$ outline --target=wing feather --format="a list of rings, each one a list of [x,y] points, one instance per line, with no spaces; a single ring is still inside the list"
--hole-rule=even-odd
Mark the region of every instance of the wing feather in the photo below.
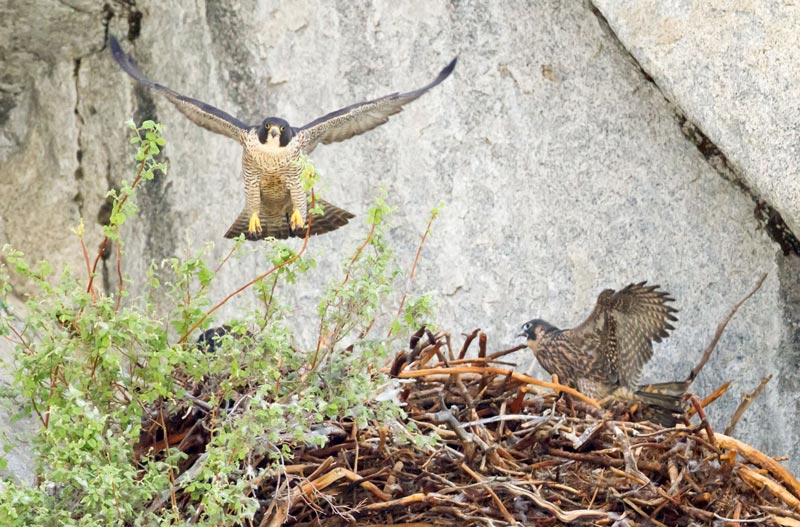
[[[327,114],[309,123],[296,131],[304,145],[304,151],[309,154],[320,143],[326,144],[345,140],[373,129],[387,122],[389,117],[402,111],[403,106],[415,100],[447,78],[452,73],[457,61],[457,57],[449,63],[430,84],[416,90],[405,93],[395,93],[368,101],[357,103]]]
[[[660,290],[658,285],[649,286],[644,282],[629,285],[619,291],[605,290],[599,295],[597,303],[591,314],[582,324],[571,331],[575,338],[586,338],[592,336],[601,340],[608,367],[609,382],[632,388],[637,384],[643,368],[652,356],[652,341],[660,342],[674,327],[669,323],[678,319],[673,315],[678,311],[668,304],[674,300],[667,292]]]
[[[170,102],[182,113],[194,123],[212,132],[226,136],[241,142],[241,134],[250,127],[242,121],[215,107],[203,102],[180,94],[162,85],[152,82],[141,72],[133,59],[123,51],[117,39],[111,35],[109,42],[113,58],[126,73],[142,84],[163,93]]]

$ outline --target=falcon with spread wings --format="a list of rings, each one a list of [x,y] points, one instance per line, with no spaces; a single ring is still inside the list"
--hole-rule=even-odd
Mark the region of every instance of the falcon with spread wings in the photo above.
[[[180,94],[145,77],[130,56],[123,51],[118,41],[112,36],[109,41],[112,56],[122,69],[140,83],[160,92],[181,112],[194,123],[210,131],[237,140],[243,147],[242,162],[246,201],[244,209],[224,236],[232,238],[244,233],[247,239],[303,237],[308,220],[308,196],[303,187],[301,175],[304,168],[303,156],[311,153],[317,145],[342,141],[371,130],[387,122],[389,117],[402,111],[403,106],[415,100],[447,78],[455,67],[456,59],[452,60],[431,83],[414,91],[393,94],[348,106],[320,117],[299,128],[294,127],[280,117],[267,117],[260,124],[249,125],[225,112],[203,102]],[[315,216],[311,224],[311,235],[332,231],[346,224],[354,215],[323,200],[316,199],[325,212],[320,216]]]
[[[659,342],[675,328],[669,323],[678,320],[674,315],[677,311],[668,304],[675,300],[656,285],[649,286],[642,282],[629,285],[618,291],[607,289],[601,292],[593,310],[586,320],[575,328],[562,330],[543,320],[535,319],[523,324],[521,336],[526,336],[528,345],[544,369],[558,376],[559,382],[577,389],[588,396],[599,399],[611,396],[615,398],[639,400],[678,411],[683,408],[681,397],[688,383],[666,383],[652,386],[653,391],[648,391],[638,383],[644,366],[653,355],[652,342]]]

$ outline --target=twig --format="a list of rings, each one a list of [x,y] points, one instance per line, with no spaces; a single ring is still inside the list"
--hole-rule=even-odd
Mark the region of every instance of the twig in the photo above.
[[[702,422],[702,424],[706,431],[708,438],[712,445],[716,446],[715,441],[715,434],[708,420],[702,407],[701,402],[698,397],[694,395],[690,395],[689,400]]]
[[[722,521],[732,523],[762,523],[769,520],[769,517],[766,516],[758,518],[743,519],[739,519],[727,518],[722,516],[715,512],[714,515],[715,518]]]
[[[464,423],[460,425],[462,427],[491,424],[491,423],[509,421],[525,421],[530,426],[533,420],[535,423],[547,421],[550,417],[537,415],[521,414],[504,414]]]
[[[122,295],[124,286],[123,281],[123,277],[121,269],[121,244],[118,238],[116,245],[117,255],[117,273],[119,286],[118,289],[118,293],[115,305],[115,312],[118,312],[121,304]]]
[[[98,264],[105,250],[106,246],[109,241],[109,236],[106,235],[101,243],[91,269],[90,276],[86,291],[92,294],[94,280],[95,278]],[[139,182],[143,174],[148,152],[149,152],[149,144],[142,149],[143,158],[141,162],[137,173],[131,185],[131,190],[135,189]],[[127,200],[130,194],[125,194],[118,204],[117,210],[120,210]]]
[[[462,443],[465,452],[472,449],[472,445],[476,444],[481,448],[482,452],[488,452],[491,448],[485,441],[475,434],[468,432],[449,410],[443,410],[433,414],[426,414],[427,418],[436,423],[442,423],[447,425],[456,435]],[[467,455],[468,458],[472,456]]]
[[[464,336],[466,337],[458,356],[458,360],[464,359],[467,351],[472,342],[477,336],[480,331],[479,327],[469,334]]]
[[[784,507],[778,507],[770,505],[764,504],[759,507],[765,512],[768,512],[774,514],[779,514],[783,516],[787,516],[791,519],[796,520],[795,526],[800,525],[800,513],[789,511]]]
[[[718,325],[714,336],[704,352],[702,358],[691,372],[687,379],[688,382],[692,382],[697,376],[708,361],[711,355],[723,333],[726,327],[741,306],[760,289],[769,273],[764,273],[752,290],[745,295],[741,300],[734,305],[724,319]]]
[[[434,211],[430,217],[418,247],[412,266],[408,280],[396,314],[396,318],[400,318],[411,284],[413,281],[423,246],[430,231],[431,226],[438,212]],[[390,327],[387,338],[391,336],[392,332],[392,328]]]
[[[399,506],[406,506],[415,503],[423,503],[434,504],[440,501],[446,501],[443,495],[435,493],[416,493],[401,498],[387,501],[380,503],[375,503],[369,504],[363,507],[364,510],[376,510]]]
[[[179,338],[178,343],[183,343],[194,330],[201,326],[208,317],[225,304],[232,298],[273,273],[295,261],[304,253],[307,247],[310,235],[313,219],[313,215],[309,215],[306,233],[301,249],[293,256],[251,280],[231,293],[207,312]],[[314,192],[312,188],[312,209],[314,206]]]
[[[636,459],[631,451],[631,448],[628,440],[628,436],[624,433],[620,427],[614,425],[613,432],[618,444],[622,447],[623,456],[626,472],[634,476],[644,482],[650,488],[655,491],[655,487],[651,480],[643,473],[639,470]]]
[[[91,273],[92,275],[90,264],[88,252],[84,237],[83,226],[83,222],[81,219],[81,226],[79,227],[80,235],[79,237],[80,241],[81,249],[85,264],[86,268],[87,276],[87,280],[91,280]]]
[[[313,491],[319,491],[324,489],[331,485],[340,479],[345,478],[353,482],[358,484],[382,501],[387,501],[391,500],[391,495],[383,492],[372,483],[356,473],[342,467],[337,467],[324,475],[311,481],[307,481],[300,486],[299,490],[307,496],[311,495]]]
[[[504,356],[527,348],[527,345],[523,344],[520,344],[509,349],[495,352],[487,356],[487,359],[497,359]]]
[[[733,415],[728,425],[725,430],[725,435],[731,435],[741,417],[753,402],[764,390],[767,384],[771,379],[773,375],[769,375],[762,378],[758,386],[751,393],[745,394],[742,400]]]
[[[752,447],[738,440],[723,434],[717,433],[715,435],[716,443],[721,447],[730,450],[735,450],[751,463],[767,470],[777,479],[787,485],[796,498],[800,498],[800,482],[785,468],[773,459],[758,451]]]
[[[215,267],[214,274],[220,273],[219,272],[229,259],[231,258],[238,246],[239,245],[234,245],[229,251],[226,256],[222,259],[216,268]],[[201,289],[202,291],[202,287],[206,287],[202,285]]]
[[[775,481],[744,465],[739,465],[737,470],[744,480],[758,488],[766,487],[772,494],[778,497],[789,506],[796,510],[800,509],[800,501],[783,487]]]
[[[730,381],[727,381],[724,383],[703,399],[700,404],[701,408],[706,408],[720,397],[726,393],[731,383]],[[692,417],[695,413],[694,407],[690,407],[685,415],[688,417]]]
[[[233,245],[226,255],[220,262],[217,266],[214,271],[214,275],[218,274],[222,268],[232,256],[235,252],[239,245],[238,243]],[[207,284],[203,284],[199,289],[197,295],[198,296],[208,287]]]
[[[265,308],[264,321],[267,322],[269,315],[269,311],[271,306],[278,281],[278,277],[276,276],[273,281],[268,299],[267,300],[265,291]]]
[[[573,396],[582,401],[598,409],[602,408],[599,403],[576,390],[567,386],[539,380],[533,378],[527,375],[518,373],[513,371],[491,366],[484,367],[462,366],[451,368],[434,368],[411,371],[403,371],[397,376],[400,378],[414,378],[437,374],[450,375],[465,373],[493,374],[504,375],[525,384],[531,384],[550,389],[557,392],[563,392]]]
[[[534,493],[506,483],[502,483],[498,485],[504,488],[510,493],[514,495],[521,495],[527,497],[539,507],[546,510],[555,516],[561,522],[569,523],[579,521],[586,521],[592,519],[610,519],[610,514],[604,511],[579,509],[566,512],[543,498],[538,492]]]
[[[574,452],[570,452],[549,447],[546,451],[549,455],[575,461],[580,461],[609,468],[624,468],[626,462],[622,459],[596,454],[587,454]],[[662,466],[658,463],[644,460],[639,460],[637,465],[646,470],[654,472],[661,470]],[[643,479],[641,483],[646,482]]]
[[[463,462],[459,467],[482,486],[489,494],[503,517],[509,524],[513,525],[517,523],[513,516],[509,512],[497,495],[486,482],[486,479],[474,471]]]
[[[353,265],[359,258],[365,248],[371,240],[376,229],[377,223],[373,223],[367,236],[362,244],[358,248],[351,260],[344,278],[336,293],[337,297],[342,288],[349,280]],[[327,312],[330,306],[331,302],[326,302],[320,318],[320,322],[317,346],[311,363],[310,362],[312,371],[317,363],[320,350],[323,343],[327,336],[323,334]]]

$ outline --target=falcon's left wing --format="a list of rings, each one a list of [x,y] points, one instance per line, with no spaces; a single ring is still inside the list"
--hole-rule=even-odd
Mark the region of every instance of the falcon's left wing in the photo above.
[[[452,73],[457,61],[456,57],[440,72],[436,79],[426,86],[407,93],[395,93],[369,101],[354,104],[330,113],[313,121],[298,129],[297,134],[305,152],[310,153],[320,142],[326,144],[345,140],[373,129],[378,126],[387,122],[389,117],[402,111],[403,106],[413,101],[446,79]]]
[[[637,384],[643,368],[652,356],[652,341],[660,342],[674,328],[669,322],[678,320],[673,314],[678,311],[667,304],[673,300],[667,292],[658,290],[659,285],[647,286],[645,282],[629,285],[619,291],[605,290],[599,295],[597,304],[588,318],[572,331],[579,335],[590,335],[599,340],[599,344],[605,351],[611,381],[615,378],[620,385],[632,388]]]

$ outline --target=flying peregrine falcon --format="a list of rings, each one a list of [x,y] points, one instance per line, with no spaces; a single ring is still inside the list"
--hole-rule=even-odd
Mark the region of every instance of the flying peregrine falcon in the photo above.
[[[455,67],[456,59],[452,60],[430,84],[410,92],[393,94],[348,106],[320,117],[299,128],[295,128],[283,119],[276,117],[267,117],[260,124],[249,125],[225,112],[203,102],[180,94],[162,85],[152,82],[143,75],[130,56],[122,50],[118,41],[112,36],[109,41],[113,57],[123,70],[140,83],[162,93],[181,112],[194,123],[208,130],[239,141],[243,148],[242,160],[246,202],[244,210],[224,235],[230,239],[244,232],[247,239],[303,237],[308,219],[308,199],[301,180],[304,154],[310,154],[319,143],[326,144],[345,140],[368,131],[388,121],[389,117],[402,111],[403,106],[416,99],[448,77]],[[312,219],[310,234],[319,234],[334,230],[346,224],[354,215],[317,198],[325,213]]]
[[[591,397],[599,399],[609,396],[620,399],[638,400],[679,414],[684,408],[681,398],[689,383],[678,382],[650,385],[651,391],[637,385],[644,365],[653,356],[652,341],[659,342],[673,329],[669,322],[677,320],[673,313],[678,312],[667,303],[674,301],[666,292],[658,290],[659,286],[645,286],[646,282],[629,285],[619,291],[608,289],[602,291],[592,312],[583,323],[572,329],[560,330],[544,320],[535,319],[523,324],[521,336],[527,337],[527,343],[541,365],[548,373],[558,375],[559,382],[574,388]]]

